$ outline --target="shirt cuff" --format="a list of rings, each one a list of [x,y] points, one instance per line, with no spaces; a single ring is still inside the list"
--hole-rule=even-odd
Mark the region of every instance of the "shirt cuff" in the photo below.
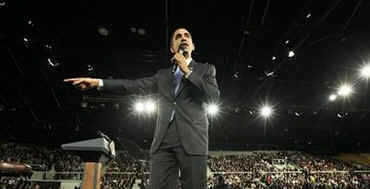
[[[98,83],[97,90],[101,90],[104,86],[103,80],[102,79],[98,79]]]
[[[190,70],[185,76],[185,78],[187,78],[191,75],[192,71]]]

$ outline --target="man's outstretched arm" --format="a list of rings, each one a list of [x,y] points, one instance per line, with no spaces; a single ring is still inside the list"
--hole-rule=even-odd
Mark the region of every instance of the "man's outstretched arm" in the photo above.
[[[80,78],[74,78],[64,79],[64,82],[72,83],[72,85],[79,89],[83,91],[90,89],[97,88],[99,85],[100,79],[94,78],[78,77]]]
[[[126,92],[139,93],[143,93],[147,91],[151,91],[155,89],[156,85],[156,75],[152,76],[134,80],[118,79],[109,79],[87,78],[75,78],[65,79],[64,82],[68,82],[75,86],[76,88],[81,90],[83,91],[96,88],[100,90],[111,92],[119,92],[121,93]]]

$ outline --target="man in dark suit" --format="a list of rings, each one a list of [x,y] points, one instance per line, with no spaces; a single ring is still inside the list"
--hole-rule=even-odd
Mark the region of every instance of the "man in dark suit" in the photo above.
[[[192,59],[191,54],[195,48],[190,34],[185,28],[180,28],[175,30],[171,38],[170,51],[174,54],[170,61],[175,64],[171,68],[159,70],[154,76],[150,77],[133,80],[119,80],[84,78],[74,78],[64,80],[83,90],[97,87],[97,88],[104,91],[124,91],[134,92],[155,91],[159,94],[158,105],[158,113],[155,131],[150,151],[151,157],[151,189],[173,189],[178,188],[178,183],[179,169],[181,174],[181,181],[184,189],[206,189],[207,176],[208,134],[208,121],[205,109],[205,103],[213,101],[217,101],[220,93],[216,79],[216,70],[213,65],[205,63],[206,64],[196,62]]]

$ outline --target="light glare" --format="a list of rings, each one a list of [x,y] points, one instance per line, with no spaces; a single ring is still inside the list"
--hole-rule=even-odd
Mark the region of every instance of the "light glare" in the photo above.
[[[363,67],[360,72],[361,77],[363,77],[367,79],[370,78],[370,65],[367,65]]]
[[[288,57],[292,57],[296,55],[295,54],[294,51],[289,51],[288,56]]]
[[[267,105],[264,105],[260,110],[261,117],[262,116],[266,118],[270,117],[273,111],[271,107]]]
[[[343,96],[347,96],[351,94],[352,92],[352,87],[346,84],[343,85],[339,88],[337,93],[339,94],[337,95]]]
[[[150,100],[149,100],[147,101],[146,101],[144,105],[145,111],[148,111],[146,112],[151,113],[155,111],[156,107],[154,102]]]
[[[337,97],[337,95],[333,94],[332,93],[329,97],[330,102],[331,101],[335,101]]]
[[[207,107],[207,113],[211,115],[215,115],[219,112],[219,108],[218,105],[214,104],[209,104]]]
[[[137,102],[135,105],[135,111],[139,113],[143,112],[144,110],[144,104],[141,102]]]

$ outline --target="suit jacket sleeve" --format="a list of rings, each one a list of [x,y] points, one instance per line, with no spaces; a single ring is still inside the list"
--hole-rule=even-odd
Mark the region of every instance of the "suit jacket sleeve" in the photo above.
[[[216,70],[215,66],[210,64],[206,64],[207,69],[204,75],[199,72],[195,71],[191,73],[187,79],[201,92],[208,102],[209,101],[217,101],[219,97],[220,93],[216,78]]]
[[[122,93],[126,92],[133,93],[138,93],[143,94],[154,91],[157,87],[157,74],[151,77],[147,77],[139,79],[134,80],[120,79],[103,79],[103,86],[102,90],[110,92],[118,92]]]

